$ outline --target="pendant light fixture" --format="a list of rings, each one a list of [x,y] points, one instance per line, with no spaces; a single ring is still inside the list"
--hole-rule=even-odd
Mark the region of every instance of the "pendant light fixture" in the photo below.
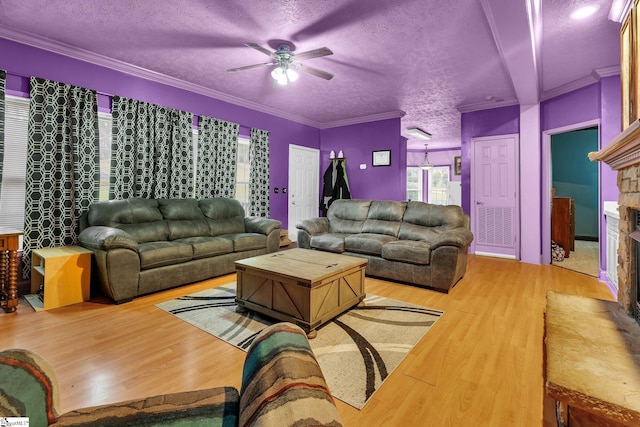
[[[420,166],[421,169],[426,170],[430,169],[434,166],[429,162],[428,157],[428,144],[425,144],[425,151],[424,160],[423,162]]]

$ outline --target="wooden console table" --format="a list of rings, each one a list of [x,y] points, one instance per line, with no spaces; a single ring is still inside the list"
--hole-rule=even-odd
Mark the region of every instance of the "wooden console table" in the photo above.
[[[19,230],[0,227],[0,305],[6,313],[11,313],[16,311],[18,306],[17,283],[18,268],[17,259],[17,254],[19,247],[19,238],[23,233]]]
[[[615,302],[557,293],[548,291],[545,324],[545,371],[546,392],[556,403],[558,426],[640,426],[640,326]]]

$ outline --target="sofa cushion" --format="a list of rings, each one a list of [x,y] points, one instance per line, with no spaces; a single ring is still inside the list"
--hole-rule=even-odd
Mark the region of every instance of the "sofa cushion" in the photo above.
[[[317,249],[331,252],[340,253],[344,252],[345,248],[345,238],[350,234],[332,233],[325,233],[323,234],[311,236],[310,241],[310,247],[313,249]]]
[[[327,213],[331,233],[340,233],[347,234],[360,233],[367,216],[371,201],[365,200],[340,199],[334,201],[331,205]]]
[[[397,240],[399,241],[389,242],[383,245],[381,253],[383,258],[387,260],[422,265],[426,265],[430,264],[430,253],[431,251],[429,243],[418,241]]]
[[[175,240],[178,242],[191,245],[193,252],[193,258],[196,259],[206,258],[233,252],[233,241],[219,237],[209,237],[205,236],[203,237],[192,237]]]
[[[384,244],[397,240],[397,238],[392,236],[381,234],[362,233],[360,234],[355,234],[347,236],[344,241],[344,247],[346,251],[358,253],[375,255],[380,256]]]
[[[227,234],[241,233],[245,232],[245,212],[240,203],[234,199],[215,197],[216,198],[203,199],[199,201],[200,209],[208,220],[210,231],[209,236],[217,236]]]
[[[251,250],[262,249],[267,248],[267,236],[262,234],[254,233],[239,233],[235,234],[228,234],[217,237],[224,239],[230,240],[233,244],[233,248],[234,252],[239,252]]]
[[[166,221],[169,232],[169,240],[174,240],[191,237],[204,236],[209,236],[210,230],[208,223],[204,218],[200,220],[174,220]]]
[[[362,233],[384,234],[397,237],[406,207],[406,202],[386,201],[372,201],[368,213],[367,218],[363,224]]]
[[[141,244],[139,249],[140,261],[140,266],[141,270],[182,263],[191,260],[193,257],[192,245],[175,241],[160,241],[158,242],[150,242]]]
[[[460,206],[450,205],[445,206],[429,204],[421,202],[408,202],[406,210],[403,219],[404,222],[428,227],[443,227],[447,229],[451,228],[464,227],[465,221],[464,213]]]
[[[198,200],[194,199],[157,199],[158,207],[165,220],[193,220],[204,219],[205,217],[200,208]]]
[[[116,227],[128,233],[134,239],[139,243],[143,243],[168,240],[169,236],[169,230],[165,221],[155,221],[157,222],[152,222],[133,224],[122,224]]]
[[[90,206],[87,216],[88,224],[92,226],[99,225],[113,227],[123,224],[133,224],[160,221],[164,218],[158,207],[158,203],[155,199],[133,198],[124,200],[114,200],[96,203]]]

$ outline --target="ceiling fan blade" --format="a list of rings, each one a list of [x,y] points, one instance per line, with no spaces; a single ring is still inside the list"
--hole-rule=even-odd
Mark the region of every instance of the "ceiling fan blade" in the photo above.
[[[264,54],[273,58],[274,56],[274,52],[270,51],[263,47],[255,43],[245,43],[245,46],[250,47],[259,51]]]
[[[331,55],[334,53],[328,48],[324,47],[322,48],[316,49],[304,52],[298,54],[294,54],[293,61],[300,61],[318,57]]]
[[[296,69],[313,75],[328,80],[330,80],[335,76],[332,74],[315,68],[309,67],[301,64],[297,64]]]
[[[268,63],[264,63],[251,65],[240,67],[225,70],[228,72],[232,72],[239,71],[256,68],[268,66],[272,65],[276,65],[275,64],[271,62],[266,62]]]

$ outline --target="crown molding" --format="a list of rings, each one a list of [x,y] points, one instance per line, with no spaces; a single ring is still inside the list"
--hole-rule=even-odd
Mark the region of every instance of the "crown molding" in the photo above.
[[[588,75],[557,87],[544,92],[541,97],[541,102],[576,90],[598,82],[602,78],[603,78],[620,74],[620,66],[611,66],[592,70],[592,72]]]
[[[212,89],[134,65],[112,58],[39,36],[0,24],[0,37],[16,42],[72,58],[144,79],[174,87],[267,114],[320,129],[350,125],[394,118],[400,118],[405,115],[405,111],[393,111],[366,116],[328,122],[323,123],[297,115],[288,113],[251,101],[237,97]]]
[[[475,103],[457,105],[456,108],[460,113],[465,113],[484,110],[498,108],[507,106],[518,105],[519,101],[513,97],[509,99],[501,100],[500,101],[492,100]]]
[[[406,113],[400,110],[395,110],[397,111],[392,111],[364,116],[334,121],[323,123],[318,126],[320,129],[324,129],[345,126],[377,121],[404,117]]]
[[[620,74],[620,65],[616,65],[614,66],[606,67],[593,70],[591,74],[597,75],[599,79],[607,77],[615,76]]]
[[[618,23],[622,23],[629,12],[632,6],[633,0],[613,0],[608,16],[608,19]]]
[[[16,42],[51,52],[127,74],[213,98],[239,106],[247,108],[317,128],[321,127],[321,123],[297,115],[284,112],[212,89],[140,67],[112,58],[39,36],[0,24],[0,37]]]

